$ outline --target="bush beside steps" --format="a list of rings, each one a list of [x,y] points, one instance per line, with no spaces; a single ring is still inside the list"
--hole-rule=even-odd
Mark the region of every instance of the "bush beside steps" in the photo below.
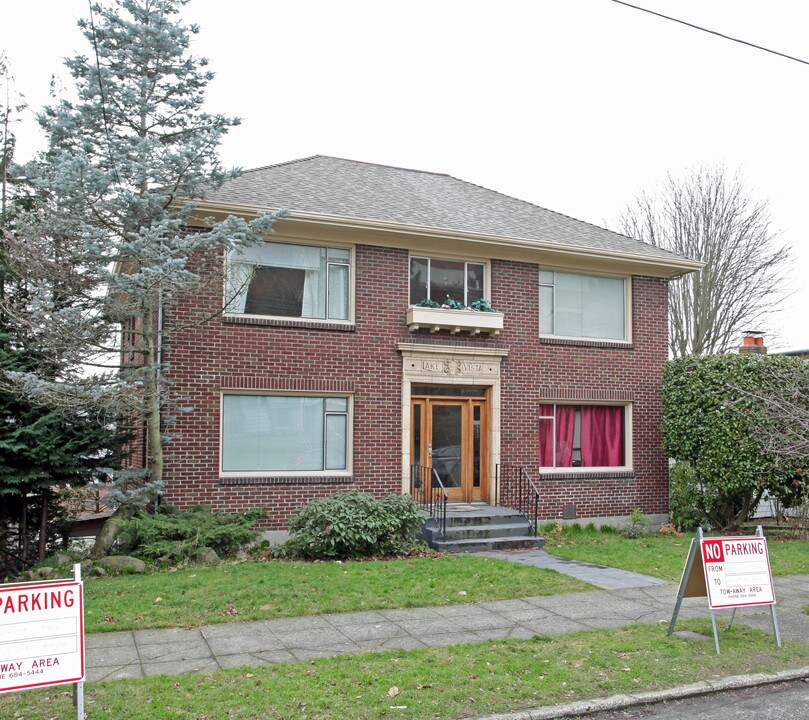
[[[419,539],[424,523],[424,519],[416,503],[408,495],[388,495],[379,500],[368,494],[355,491],[337,493],[312,501],[289,521],[290,538],[276,554],[282,556],[310,559],[340,559],[385,556],[408,553],[422,546]]]

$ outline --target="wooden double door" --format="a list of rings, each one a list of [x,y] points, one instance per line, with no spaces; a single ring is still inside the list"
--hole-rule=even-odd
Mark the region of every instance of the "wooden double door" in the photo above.
[[[486,501],[488,497],[489,431],[489,389],[470,386],[415,386],[411,387],[411,457],[414,463],[433,468],[428,481],[425,473],[424,491],[428,492],[435,476],[439,478],[447,493],[449,501],[458,502]]]

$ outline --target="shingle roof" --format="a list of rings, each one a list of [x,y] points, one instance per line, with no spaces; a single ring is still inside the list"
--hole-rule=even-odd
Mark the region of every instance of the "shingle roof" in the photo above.
[[[564,246],[638,255],[661,261],[682,260],[680,256],[643,242],[447,175],[406,169],[318,155],[247,171],[206,196],[205,200],[261,208],[287,208],[293,218],[296,211],[395,224],[532,240]]]

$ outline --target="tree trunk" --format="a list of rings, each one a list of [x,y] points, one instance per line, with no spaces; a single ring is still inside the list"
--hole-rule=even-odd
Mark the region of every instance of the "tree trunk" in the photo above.
[[[19,530],[19,551],[21,556],[26,562],[29,561],[28,534],[28,512],[27,493],[24,492],[21,498],[21,522]]]
[[[162,480],[163,470],[163,443],[161,421],[161,391],[158,342],[160,342],[160,317],[154,305],[146,303],[143,314],[143,334],[146,347],[143,361],[146,366],[156,369],[148,376],[145,401],[144,418],[146,430],[146,459],[148,467],[148,482],[153,485]],[[100,531],[90,552],[90,558],[97,559],[108,555],[122,529],[121,521],[131,518],[139,512],[141,508],[125,500],[105,522]]]
[[[47,542],[48,503],[50,492],[47,488],[42,490],[42,495],[39,525],[39,536],[37,558],[38,562],[42,562],[46,558]]]
[[[131,518],[137,511],[137,508],[128,504],[121,504],[107,520],[102,527],[89,554],[90,558],[95,560],[108,556],[116,539],[122,530],[122,526],[121,521]]]
[[[145,415],[148,455],[149,483],[161,482],[163,473],[163,443],[161,423],[161,377],[162,369],[159,364],[160,359],[159,346],[161,329],[159,325],[161,321],[159,309],[149,304],[145,309],[144,316],[144,332],[147,349],[144,360],[146,364],[154,369],[148,378],[148,384],[145,408]]]
[[[9,522],[9,515],[8,502],[5,496],[0,496],[0,555],[2,556],[3,568],[3,576],[7,575],[10,568],[10,558],[8,554]]]

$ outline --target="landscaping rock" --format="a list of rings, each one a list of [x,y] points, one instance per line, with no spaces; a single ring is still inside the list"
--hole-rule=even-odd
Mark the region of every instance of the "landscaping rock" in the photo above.
[[[100,577],[104,577],[108,576],[108,572],[102,567],[94,565],[91,569],[90,574],[94,576]]]
[[[47,566],[42,566],[36,570],[36,577],[43,579],[49,579],[55,576],[55,572],[54,568]]]
[[[89,559],[84,559],[81,563],[82,574],[90,574],[94,567],[93,561]]]
[[[70,555],[63,553],[57,553],[46,558],[45,562],[47,562],[49,566],[56,568],[64,568],[68,567],[72,568],[74,562]]]
[[[209,547],[204,547],[199,552],[197,556],[197,562],[206,565],[214,565],[219,563],[220,559],[216,551]]]
[[[146,571],[146,565],[142,560],[128,556],[108,556],[95,561],[100,565],[110,572],[123,574],[130,573],[140,574]]]

